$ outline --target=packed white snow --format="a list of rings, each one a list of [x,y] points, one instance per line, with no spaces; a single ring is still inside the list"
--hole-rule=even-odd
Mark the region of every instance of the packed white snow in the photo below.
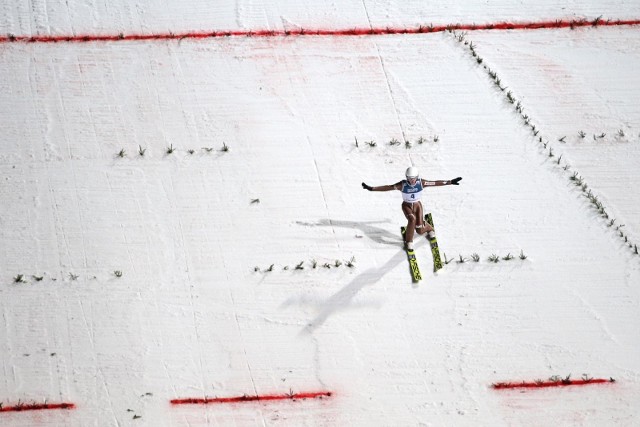
[[[1,426],[220,425],[635,425],[640,415],[640,254],[640,172],[640,26],[362,36],[251,37],[76,43],[0,43],[0,353],[1,361],[0,402],[6,407],[22,402],[74,402],[76,409],[0,413]],[[0,35],[145,34],[207,30],[394,27],[470,22],[640,18],[640,4],[617,1],[540,2],[529,6],[506,1],[449,3],[353,1],[330,4],[308,1],[166,2],[35,2],[0,5]],[[434,275],[428,241],[416,238],[416,252],[424,280],[413,286],[399,231],[404,223],[399,192],[366,192],[360,184],[394,184],[413,163],[427,179],[463,178],[459,186],[429,187],[424,196],[425,211],[432,212],[445,269]],[[175,406],[170,399],[297,393],[331,391],[328,399]],[[569,377],[616,379],[614,383],[544,389],[494,390],[491,384]]]

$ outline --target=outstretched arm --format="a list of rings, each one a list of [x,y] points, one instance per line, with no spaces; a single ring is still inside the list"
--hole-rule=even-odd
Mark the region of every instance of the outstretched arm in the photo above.
[[[362,185],[363,189],[365,189],[369,191],[386,191],[397,190],[398,188],[398,184],[390,185],[377,186],[373,187],[368,185],[363,182]]]
[[[423,186],[435,186],[454,185],[459,185],[459,181],[463,180],[460,176],[451,180],[439,180],[431,181],[422,179]]]

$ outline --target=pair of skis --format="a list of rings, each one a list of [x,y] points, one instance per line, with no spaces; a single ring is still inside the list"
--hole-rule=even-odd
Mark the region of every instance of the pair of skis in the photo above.
[[[419,282],[422,278],[414,251],[413,249],[405,249],[407,254],[411,275],[414,283]],[[429,240],[433,257],[434,271],[435,272],[442,268],[442,262],[440,256],[437,240],[435,237]],[[435,230],[431,213],[425,214],[425,221]],[[400,232],[404,238],[406,227],[402,226]]]

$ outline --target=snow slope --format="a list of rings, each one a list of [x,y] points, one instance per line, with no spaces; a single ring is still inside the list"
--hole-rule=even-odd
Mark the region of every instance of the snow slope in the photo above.
[[[0,142],[0,256],[1,364],[0,401],[5,406],[31,401],[74,402],[75,410],[0,413],[1,425],[552,425],[637,425],[640,390],[640,259],[618,233],[636,245],[640,240],[638,174],[640,134],[638,27],[467,32],[484,62],[521,103],[540,133],[536,137],[464,45],[450,33],[348,37],[254,37],[169,41],[0,45]],[[146,1],[67,6],[52,2],[2,6],[2,34],[96,34],[300,26],[335,28],[578,17],[638,18],[638,5],[615,1],[566,5],[551,1],[514,9],[506,1],[490,5],[464,2],[429,6],[419,2],[282,3],[238,2],[216,6]],[[416,245],[424,281],[412,287],[398,229],[403,222],[399,194],[363,192],[359,182],[379,185],[397,182],[412,162],[430,179],[464,178],[460,185],[428,189],[425,204],[434,216],[442,253],[454,260],[434,276],[426,240]],[[332,392],[330,399],[175,406],[168,402],[176,398],[278,394],[321,390]],[[615,383],[539,390],[493,390],[492,383],[569,376],[617,379]],[[570,177],[577,171],[611,214],[603,219]],[[486,259],[493,254],[516,258],[494,264]],[[13,282],[21,274],[28,283]]]

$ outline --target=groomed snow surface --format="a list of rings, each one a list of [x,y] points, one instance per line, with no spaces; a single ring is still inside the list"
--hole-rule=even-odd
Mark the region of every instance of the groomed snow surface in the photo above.
[[[634,246],[640,244],[640,27],[624,26],[346,37],[294,36],[72,43],[0,43],[0,343],[2,408],[48,403],[76,405],[66,409],[0,412],[0,426],[174,426],[219,425],[362,426],[639,425],[640,419],[640,256]],[[377,2],[219,2],[142,2],[73,3],[54,1],[1,5],[0,33],[12,35],[154,33],[191,30],[397,27],[447,23],[573,19],[638,19],[640,7],[632,2],[556,2],[514,7],[512,2]],[[413,286],[398,230],[404,222],[398,192],[370,193],[359,186],[396,183],[412,163],[429,179],[464,178],[459,185],[426,189],[425,208],[433,214],[442,256],[451,261],[435,275],[426,239],[415,239],[423,281]],[[616,380],[578,386],[494,389],[494,383],[547,382],[552,378]],[[201,399],[209,404],[171,404],[174,399]],[[296,399],[254,401],[253,396],[272,397],[290,395]]]

